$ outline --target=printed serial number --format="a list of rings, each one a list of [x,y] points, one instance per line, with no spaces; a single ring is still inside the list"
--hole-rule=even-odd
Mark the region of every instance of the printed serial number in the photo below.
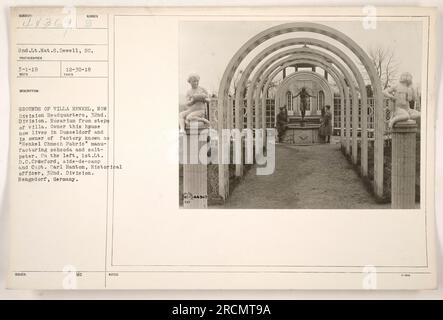
[[[260,315],[265,314],[269,315],[271,314],[270,309],[268,305],[256,305],[252,304],[246,305],[237,305],[233,304],[235,305],[217,305],[217,310],[216,314],[219,315]]]
[[[188,315],[197,316],[200,318],[205,318],[208,314],[215,313],[218,315],[271,315],[269,305],[265,305],[249,304],[248,305],[234,304],[230,305],[226,304],[218,304],[215,309],[210,308],[205,306],[192,306],[181,304],[173,307],[171,313],[173,315]]]

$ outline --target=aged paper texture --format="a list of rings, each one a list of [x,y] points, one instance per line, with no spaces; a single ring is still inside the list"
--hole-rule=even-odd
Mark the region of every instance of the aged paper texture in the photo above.
[[[436,288],[434,183],[435,123],[435,38],[436,10],[429,8],[310,8],[304,7],[272,8],[154,8],[12,7],[10,14],[11,144],[8,181],[11,242],[8,281],[9,288],[58,289],[426,289]]]

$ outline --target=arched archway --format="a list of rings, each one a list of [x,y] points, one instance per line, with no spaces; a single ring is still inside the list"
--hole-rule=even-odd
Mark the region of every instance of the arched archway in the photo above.
[[[353,82],[346,70],[338,60],[324,52],[305,47],[301,48],[292,48],[278,53],[274,55],[264,63],[254,75],[249,88],[253,90],[248,92],[248,101],[247,106],[250,111],[252,104],[249,93],[254,92],[255,84],[260,78],[260,86],[268,78],[269,74],[275,67],[291,58],[289,55],[297,53],[303,54],[302,53],[317,57],[318,56],[333,62],[337,65],[344,74],[348,77],[349,83],[353,83]],[[238,83],[238,88],[236,95],[235,106],[239,106],[235,111],[236,122],[235,127],[242,128],[243,120],[241,117],[241,111],[243,107],[243,95],[245,90],[244,83],[244,76],[252,71],[251,70],[248,66],[247,71],[242,73],[242,77]],[[255,108],[256,112],[255,116],[256,120],[256,128],[260,128],[260,123],[265,123],[266,101],[265,96],[260,104],[260,97],[256,95],[255,98]],[[228,118],[228,127],[231,127],[231,116],[234,112],[231,108],[232,104],[230,104],[227,112]],[[241,177],[243,165],[238,163],[236,166],[236,175]],[[252,118],[252,114],[247,110],[248,119]],[[241,159],[242,155],[240,154],[236,154],[237,159]],[[275,62],[278,58],[286,58],[281,61]],[[342,105],[345,100],[342,95],[341,100]],[[258,95],[261,91],[261,89],[255,91]],[[279,45],[280,46],[285,45],[286,42]],[[325,64],[330,62],[323,60]],[[267,69],[273,62],[274,64],[268,69]],[[247,127],[251,127],[249,123]],[[266,129],[263,125],[262,129]]]
[[[288,76],[280,83],[278,87],[275,95],[276,105],[276,109],[281,106],[283,99],[283,92],[291,93],[291,103],[292,101],[292,96],[295,92],[293,91],[295,82],[300,81],[312,81],[316,83],[318,88],[318,93],[322,94],[322,99],[323,106],[326,98],[327,104],[333,104],[333,94],[329,84],[325,79],[325,78],[312,71],[296,71]],[[324,95],[326,91],[326,96]]]
[[[346,84],[342,75],[334,68],[330,65],[328,65],[326,60],[322,58],[317,58],[312,56],[306,55],[296,55],[283,59],[290,64],[299,63],[305,63],[310,64],[321,67],[329,72],[333,78],[336,83],[339,90],[340,98],[340,103],[341,107],[342,117],[344,116],[345,108],[345,102],[349,110],[349,99],[345,99],[349,96],[349,90]],[[260,82],[257,88],[257,98],[261,91],[266,92],[273,77],[280,71],[282,67],[278,67],[278,63],[274,66],[267,70],[266,74],[263,78]],[[266,126],[264,116],[265,100],[262,95],[261,101],[258,97],[259,101],[258,104],[261,104],[262,124],[262,128],[266,130]],[[312,76],[320,80],[324,78],[320,75],[312,72]],[[284,80],[289,81],[298,74],[294,73]],[[342,144],[343,143],[344,133],[342,128],[341,133]],[[341,119],[341,123],[343,123],[345,119]],[[271,73],[270,75],[266,75],[269,73]]]
[[[302,53],[306,59],[319,61],[324,64],[323,68],[328,70],[330,69],[334,69],[330,62],[334,63],[340,71],[335,71],[338,75],[340,72],[344,75],[344,79],[347,79],[350,85],[353,101],[358,101],[356,91],[354,87],[352,78],[346,68],[337,60],[324,52],[317,50],[303,47],[290,49],[273,56],[262,65],[254,76],[249,88],[255,92],[255,102],[256,110],[261,112],[261,119],[262,124],[264,120],[263,114],[264,106],[263,98],[262,100],[260,109],[260,93],[265,82],[269,77],[273,77],[276,75],[269,75],[277,68],[282,69],[281,64],[293,60],[296,53],[300,58]],[[344,117],[346,112],[347,127],[346,146],[347,154],[350,150],[350,99],[343,99],[350,95],[343,93],[341,99],[342,117]],[[260,114],[256,116],[256,127],[260,127],[259,122]],[[353,108],[357,111],[353,112],[354,116],[358,112],[358,105],[356,102]],[[344,131],[344,127],[341,130],[342,144],[344,139],[343,135]],[[257,87],[255,85],[259,78],[261,79]],[[353,138],[353,144],[356,145],[357,141]],[[340,120],[342,124],[345,122],[344,118]],[[283,60],[277,60],[282,57],[286,56]],[[336,83],[340,83],[340,81],[336,79]],[[346,101],[346,108],[343,106]],[[355,130],[354,131],[354,136],[356,137]],[[264,125],[260,126],[265,129]],[[247,105],[251,105],[249,101]],[[347,89],[346,85],[343,86]],[[356,125],[352,127],[356,128]]]
[[[249,64],[238,83],[239,88],[243,88],[244,84],[244,77],[249,76],[253,69],[261,61],[274,52],[283,48],[290,46],[303,44],[304,45],[312,45],[327,50],[340,58],[349,69],[357,82],[358,88],[361,98],[361,112],[362,110],[361,121],[362,125],[361,132],[362,139],[361,158],[361,171],[363,176],[366,176],[368,171],[367,150],[367,109],[368,111],[367,101],[366,86],[363,78],[354,62],[340,49],[322,40],[307,38],[297,38],[295,39],[289,39],[278,42],[271,45],[256,56]],[[264,64],[260,66],[250,82],[249,89],[247,93],[247,108],[248,128],[252,128],[251,122],[252,120],[252,108],[253,102],[258,100],[259,98],[252,99],[255,91],[255,84],[261,78],[262,74],[270,65],[273,62],[269,59]],[[343,64],[328,54],[328,59],[332,59],[332,62],[342,70],[351,84],[351,90],[353,101],[358,101],[358,97],[352,89],[355,86],[351,76],[346,74],[347,70],[339,67]],[[357,130],[353,130],[352,135],[352,158],[355,165],[357,162]],[[358,128],[358,102],[353,105],[352,128]],[[294,52],[293,48],[275,54],[273,58],[282,58]],[[238,94],[237,98],[238,105],[242,105],[243,101]],[[259,122],[261,118],[256,116],[256,127],[260,127]],[[295,48],[296,50],[306,49],[314,50],[311,48],[302,47],[304,48]],[[351,138],[347,136],[347,144]],[[238,93],[243,92],[243,90],[237,90]],[[322,51],[316,50],[316,52],[325,53]],[[228,116],[233,113],[229,111]],[[350,132],[350,128],[348,128],[347,132]]]
[[[381,195],[383,191],[383,115],[382,108],[383,96],[379,78],[371,61],[367,54],[350,38],[341,32],[330,27],[314,23],[298,22],[288,23],[272,27],[260,33],[245,43],[237,52],[230,61],[223,75],[218,92],[219,96],[218,100],[219,116],[218,126],[220,134],[220,141],[222,129],[227,126],[225,122],[227,107],[228,91],[235,72],[238,67],[243,60],[252,50],[265,41],[282,34],[294,32],[311,32],[324,35],[343,44],[357,56],[365,68],[369,76],[374,90],[375,98],[376,128],[375,133],[374,182],[374,190],[377,195]],[[226,198],[228,191],[227,167],[223,165],[219,165],[219,192],[222,197]],[[361,125],[366,127],[366,122]],[[362,153],[365,149],[363,144]],[[367,136],[365,139],[367,144]]]

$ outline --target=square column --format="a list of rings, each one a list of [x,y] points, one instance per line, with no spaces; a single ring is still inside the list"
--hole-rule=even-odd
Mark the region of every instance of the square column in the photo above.
[[[183,181],[183,207],[186,209],[203,209],[208,207],[207,167],[208,161],[208,134],[207,127],[191,123],[191,127],[186,129],[186,132],[181,135],[180,137],[182,145]]]
[[[416,139],[417,125],[414,120],[409,120],[396,123],[394,126],[392,133],[392,159],[391,182],[391,207],[394,209],[413,209],[415,206],[415,190],[416,168]]]

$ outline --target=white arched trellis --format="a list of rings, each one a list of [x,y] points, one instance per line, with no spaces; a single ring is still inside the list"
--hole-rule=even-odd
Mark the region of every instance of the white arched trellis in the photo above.
[[[219,139],[222,140],[222,129],[226,127],[225,114],[228,110],[228,98],[229,88],[234,75],[238,67],[243,60],[251,51],[262,43],[270,39],[279,35],[294,32],[311,32],[324,35],[338,41],[344,45],[356,55],[366,69],[372,84],[375,98],[375,106],[374,110],[376,114],[375,128],[374,183],[374,190],[377,195],[381,196],[383,192],[383,132],[384,124],[382,108],[383,98],[381,84],[375,69],[368,55],[350,38],[341,32],[330,27],[315,23],[301,22],[293,22],[280,25],[270,28],[260,33],[245,43],[236,53],[230,61],[223,75],[218,92],[218,106],[219,110],[218,114],[219,118],[218,124],[220,134]],[[222,165],[223,152],[219,152],[220,159],[219,172],[219,192],[223,199],[227,197],[229,185],[229,178],[227,165]],[[362,155],[363,157],[364,146],[362,146]],[[361,124],[366,126],[366,123]],[[367,137],[365,139],[367,144]]]
[[[328,54],[324,52],[305,47],[301,48],[295,48],[289,49],[274,55],[263,64],[255,74],[250,84],[250,89],[254,90],[256,81],[260,79],[259,89],[255,91],[256,128],[260,128],[260,121],[262,124],[262,128],[265,129],[265,102],[260,103],[260,96],[259,96],[265,80],[268,79],[270,73],[276,68],[286,61],[293,59],[293,54],[307,54],[306,58],[315,57],[320,57],[324,59],[322,62],[327,63],[331,61],[335,63],[339,66],[341,71],[349,77],[350,75],[340,62]],[[243,99],[236,101],[236,107],[238,104],[240,108],[236,108],[236,127],[241,128],[244,120],[241,117],[241,108]],[[236,164],[236,176],[242,176],[242,164]],[[343,110],[345,100],[349,103],[349,99],[344,100],[343,96],[341,100]],[[354,97],[356,97],[355,88],[352,86]],[[282,57],[287,57],[280,61],[274,62]],[[241,153],[235,156],[241,160]],[[228,113],[232,114],[232,110],[230,108]],[[329,64],[326,68],[333,68]],[[247,106],[251,106],[251,102],[248,102]],[[350,113],[350,108],[348,104],[348,113]],[[273,62],[275,64],[268,68]],[[344,111],[342,111],[342,115],[344,116]],[[343,119],[341,123],[345,123]],[[348,80],[353,83],[353,80]],[[343,137],[343,130],[342,131],[342,139]],[[259,120],[261,116],[262,121]],[[292,54],[292,56],[287,56]]]
[[[299,63],[304,63],[311,64],[315,66],[319,66],[331,74],[339,89],[341,105],[342,121],[341,136],[343,144],[344,132],[344,121],[343,117],[345,112],[345,103],[347,103],[347,109],[350,110],[349,99],[349,90],[345,82],[343,77],[340,72],[327,62],[327,60],[321,57],[317,57],[314,55],[297,55],[286,59],[290,64]],[[262,128],[266,130],[266,125],[264,116],[265,112],[266,104],[266,98],[264,93],[267,91],[272,80],[281,70],[281,67],[276,66],[276,70],[273,71],[270,76],[265,76],[259,84],[257,89],[257,93],[262,91],[263,93],[260,103],[261,108],[262,120]],[[285,79],[288,81],[297,75],[292,73],[290,76]],[[317,74],[317,76],[319,79],[323,77]],[[272,71],[272,67],[268,71]],[[266,79],[266,82],[263,81]]]
[[[328,104],[333,105],[333,93],[331,89],[330,85],[326,79],[322,76],[315,72],[311,71],[297,71],[287,76],[283,80],[278,86],[275,96],[276,106],[276,111],[282,104],[284,100],[287,105],[286,93],[290,91],[290,88],[294,82],[308,80],[314,81],[318,84],[320,88],[319,92],[323,92],[323,93]],[[291,67],[295,64],[290,63],[285,63],[281,68]],[[289,77],[295,75],[293,79]]]
[[[357,82],[359,91],[361,96],[361,122],[362,126],[361,131],[362,138],[361,159],[361,171],[363,176],[366,176],[368,171],[367,150],[367,99],[365,82],[360,72],[353,61],[341,50],[325,41],[309,38],[297,38],[284,40],[276,43],[267,48],[257,55],[252,62],[248,66],[243,73],[244,76],[252,71],[251,64],[258,64],[257,60],[261,61],[268,55],[278,50],[288,46],[303,44],[304,45],[312,45],[329,51],[337,56],[344,61],[345,65],[349,67]],[[250,122],[252,122],[252,102],[255,84],[266,68],[270,65],[269,60],[262,65],[254,75],[251,81],[247,95],[247,106],[248,128],[251,127]],[[353,141],[352,146],[352,155],[353,163],[357,164],[357,130],[352,130],[352,137]],[[354,103],[352,115],[352,128],[358,128],[358,103]],[[283,57],[290,53],[291,49],[277,53],[275,56]],[[246,84],[240,80],[238,84],[239,89]],[[256,117],[256,127],[259,127],[260,117]],[[241,89],[236,92],[244,92]],[[243,102],[242,98],[239,104]],[[232,114],[232,109],[229,113]],[[356,98],[354,101],[358,101]]]
[[[291,56],[275,63],[262,75],[263,69],[285,54],[292,54],[296,53],[303,54],[307,54],[311,57],[320,57],[326,60],[325,63],[333,62],[349,82],[352,95],[352,99],[354,103],[354,109],[358,109],[358,100],[355,88],[354,81],[346,68],[336,59],[325,52],[309,48],[304,47],[302,48],[294,48],[280,53],[270,58],[260,69],[257,73],[257,78],[253,79],[250,85],[250,89],[252,90],[256,89],[254,80],[260,77],[261,79],[257,90],[255,90],[255,104],[258,105],[261,86],[262,82],[269,77],[270,72],[284,62],[290,60]],[[346,151],[349,155],[350,149],[350,140],[351,136],[350,131],[350,99],[346,98],[346,119],[347,123],[346,146]],[[345,117],[345,112],[342,112],[342,117]],[[257,118],[260,118],[256,115],[256,124],[258,123]],[[342,123],[345,123],[344,119],[342,119]],[[356,145],[356,137],[354,142]],[[256,108],[256,113],[259,109]],[[356,129],[356,126],[352,127]]]

